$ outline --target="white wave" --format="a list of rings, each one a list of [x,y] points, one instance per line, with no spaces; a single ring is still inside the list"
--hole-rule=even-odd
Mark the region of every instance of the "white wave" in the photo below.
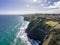
[[[14,44],[12,45],[16,45],[18,37],[19,38],[20,38],[22,42],[26,45],[39,45],[39,41],[36,41],[32,39],[30,39],[27,37],[27,33],[25,33],[25,31],[28,26],[29,22],[26,22],[26,24],[23,20],[22,26],[23,27],[17,28],[21,30],[17,33],[15,40],[14,38]]]
[[[25,32],[25,31],[28,26],[29,22],[27,22],[25,26],[20,28],[21,29],[20,32],[20,38],[26,45],[30,44],[28,45],[32,45],[30,41],[29,41],[26,33]]]
[[[16,45],[17,41],[18,37],[19,38],[27,45],[29,44],[30,45],[32,44],[28,41],[27,33],[26,35],[25,30],[26,29],[29,23],[30,22],[25,23],[27,24],[25,25],[24,21],[21,28],[20,26],[20,30],[17,34],[15,39],[14,40],[14,44],[12,45]]]
[[[40,41],[31,39],[28,40],[33,44],[31,45],[39,45]]]

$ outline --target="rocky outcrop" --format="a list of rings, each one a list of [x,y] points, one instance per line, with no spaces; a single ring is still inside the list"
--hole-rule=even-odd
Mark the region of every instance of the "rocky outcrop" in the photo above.
[[[57,34],[57,35],[59,34],[59,36],[57,36],[57,38],[59,38],[60,39],[60,27],[59,26],[60,26],[60,24],[57,23],[60,23],[60,18],[50,18],[48,17],[48,18],[45,17],[46,18],[42,17],[40,15],[39,16],[36,15],[36,16],[25,16],[25,18],[24,19],[28,21],[30,21],[29,25],[28,26],[25,32],[27,33],[27,36],[32,39],[37,40],[42,42],[39,45],[56,45],[54,41],[56,40],[56,37],[54,37]],[[59,45],[60,45],[60,42]],[[57,24],[58,24],[58,25]],[[58,27],[58,28],[57,27]],[[59,28],[59,29],[58,29]]]
[[[29,24],[27,29],[26,30],[27,36],[32,39],[37,40],[42,42],[39,44],[42,44],[44,37],[45,39],[45,34],[46,36],[49,32],[49,30],[51,27],[45,24],[46,20],[47,19],[43,18],[37,17],[39,18],[36,18],[29,23],[31,24]]]

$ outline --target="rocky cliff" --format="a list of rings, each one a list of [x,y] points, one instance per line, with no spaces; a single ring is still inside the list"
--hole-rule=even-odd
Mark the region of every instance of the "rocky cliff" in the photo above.
[[[49,18],[48,19],[47,18],[42,18],[42,17],[32,17],[32,18],[30,17],[24,19],[30,21],[30,23],[27,28],[25,32],[27,33],[27,35],[30,38],[35,40],[41,41],[41,43],[39,45],[44,45],[44,44],[46,45],[48,45],[49,42],[45,44],[46,41],[44,39],[47,39],[49,41],[49,39],[50,37],[49,36],[50,36],[50,33],[52,36],[53,37],[53,34],[51,34],[51,30],[54,30],[54,27],[56,28],[55,26],[59,23],[55,19]],[[54,33],[54,31],[53,32]],[[58,31],[59,32],[59,31]],[[49,35],[49,36],[48,35]],[[47,36],[47,37],[46,37]],[[48,38],[49,37],[49,38]],[[48,39],[47,38],[48,38]]]

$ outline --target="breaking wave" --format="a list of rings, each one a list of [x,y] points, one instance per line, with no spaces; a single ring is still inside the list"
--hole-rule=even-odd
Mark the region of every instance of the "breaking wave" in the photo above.
[[[18,33],[17,31],[17,34],[14,40],[14,44],[12,45],[16,45],[18,37],[19,38],[21,39],[21,43],[23,43],[25,45],[39,45],[39,41],[31,39],[27,37],[27,33],[25,33],[25,31],[28,26],[29,22],[23,20],[22,26],[18,29],[20,29]]]

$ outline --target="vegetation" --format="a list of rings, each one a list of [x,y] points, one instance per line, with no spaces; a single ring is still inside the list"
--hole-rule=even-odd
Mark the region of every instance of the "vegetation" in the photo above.
[[[53,27],[58,24],[58,22],[52,21],[46,21],[46,25],[47,23],[48,25]]]
[[[46,15],[42,16],[43,15],[34,17],[32,15],[33,18],[31,19],[33,19],[28,26],[27,30],[26,28],[26,32],[28,36],[28,37],[32,39],[41,41],[42,42],[38,45],[60,45],[60,29],[58,29],[56,25],[60,25],[60,18],[56,18],[59,16],[56,17],[56,15],[52,16],[54,15],[47,16],[49,15],[44,16]],[[55,27],[56,27],[56,28],[55,29]]]

